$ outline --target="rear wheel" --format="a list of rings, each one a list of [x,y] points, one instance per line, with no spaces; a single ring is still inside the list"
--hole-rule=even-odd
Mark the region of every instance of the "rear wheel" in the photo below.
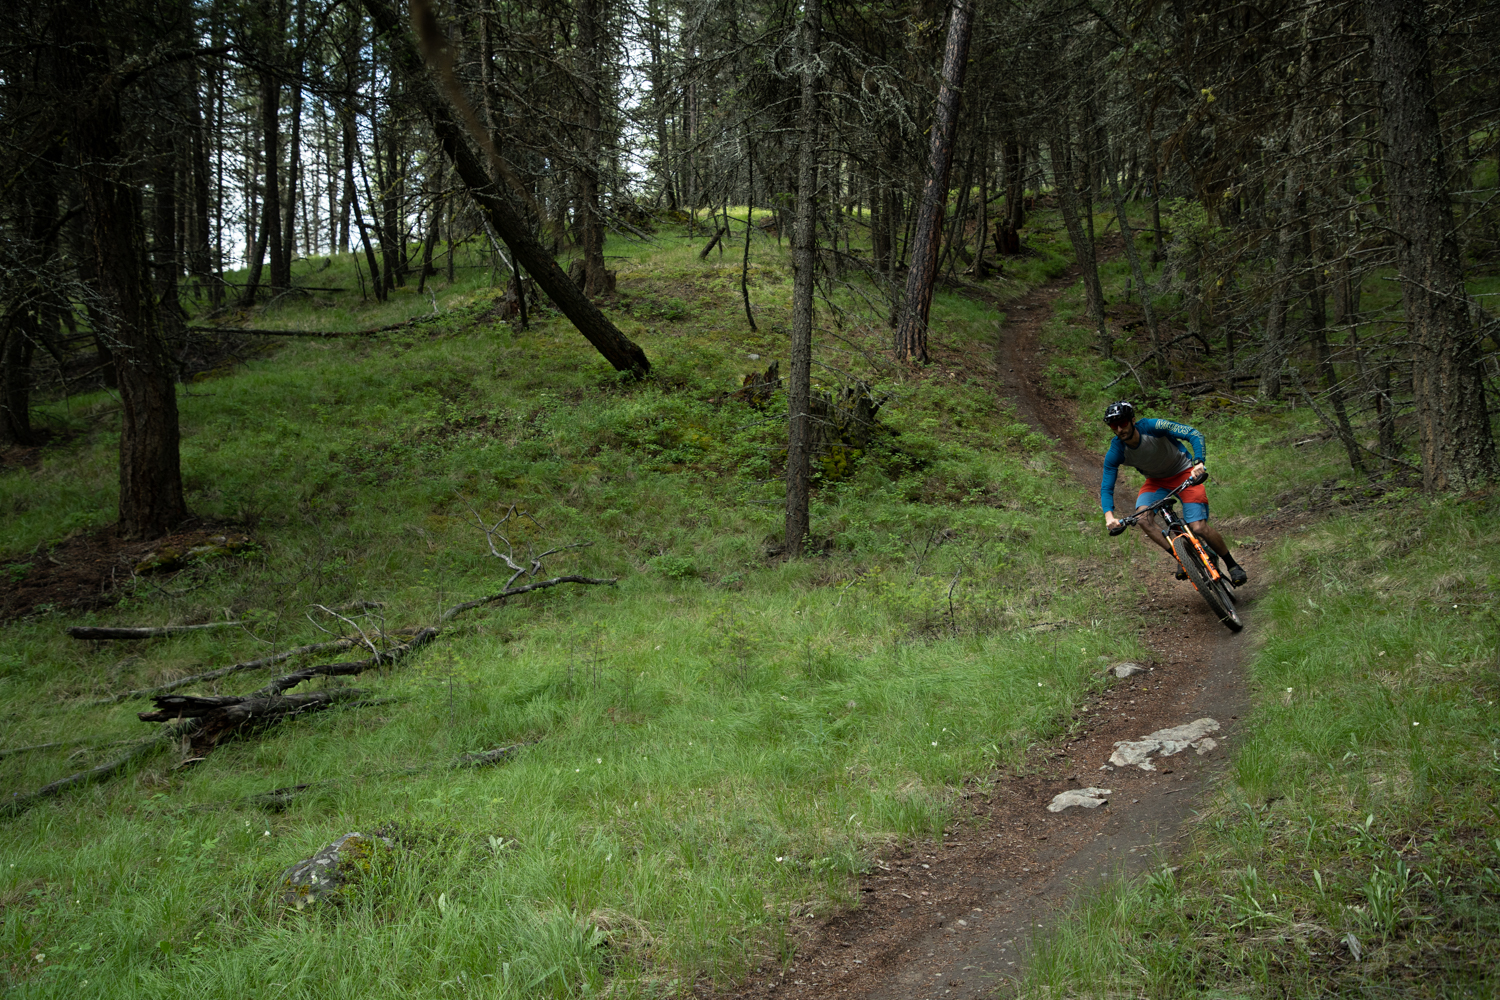
[[[1233,599],[1229,595],[1223,581],[1215,578],[1204,562],[1196,546],[1186,536],[1178,535],[1171,539],[1175,554],[1187,573],[1190,580],[1218,619],[1231,631],[1238,632],[1244,627],[1237,614]]]

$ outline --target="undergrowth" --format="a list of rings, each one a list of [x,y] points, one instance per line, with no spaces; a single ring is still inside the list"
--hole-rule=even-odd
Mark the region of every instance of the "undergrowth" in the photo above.
[[[181,390],[184,483],[195,515],[254,537],[252,551],[127,583],[114,606],[81,615],[46,609],[0,630],[2,748],[63,744],[5,756],[0,791],[6,798],[107,760],[143,732],[141,699],[101,704],[99,699],[344,633],[413,630],[456,603],[493,593],[508,575],[475,522],[515,506],[531,515],[509,533],[517,555],[579,541],[591,544],[547,557],[543,572],[618,578],[614,587],[555,588],[468,613],[416,659],[338,683],[365,691],[356,706],[303,717],[200,753],[184,746],[147,759],[124,776],[47,801],[0,826],[0,981],[18,996],[420,996],[476,990],[490,996],[665,995],[790,957],[798,927],[857,902],[857,874],[894,842],[943,837],[961,791],[1048,734],[1097,677],[1098,657],[1139,655],[1127,624],[1054,571],[1099,557],[1101,540],[1079,531],[1047,448],[976,378],[912,376],[879,362],[889,333],[853,274],[819,314],[822,391],[862,381],[886,401],[872,441],[817,473],[812,525],[827,554],[787,564],[766,557],[767,539],[780,534],[785,394],[757,406],[735,394],[743,376],[785,356],[791,273],[784,250],[757,234],[750,285],[760,331],[746,329],[736,253],[698,261],[695,240],[665,228],[654,245],[610,243],[620,289],[608,312],[653,358],[650,380],[622,381],[552,309],[538,308],[526,330],[493,320],[489,273],[473,267],[419,298],[409,285],[384,305],[359,300],[350,259],[338,258],[303,282],[346,290],[285,299],[246,319],[252,326],[364,330],[419,316],[421,322],[370,338],[294,341],[211,369]],[[103,392],[46,404],[39,419],[70,432],[33,467],[0,476],[0,549],[25,574],[61,539],[111,522],[118,411]],[[281,871],[352,829],[389,838],[335,904],[295,913],[276,894]],[[995,335],[995,312],[953,293],[938,295],[933,335],[980,350]],[[242,626],[128,644],[68,640],[64,625],[224,622]],[[990,283],[991,295],[1014,296],[1058,269],[1061,257],[1045,252]],[[198,694],[249,692],[267,681],[263,670],[184,688]],[[454,768],[461,754],[505,745],[518,749],[489,769]]]

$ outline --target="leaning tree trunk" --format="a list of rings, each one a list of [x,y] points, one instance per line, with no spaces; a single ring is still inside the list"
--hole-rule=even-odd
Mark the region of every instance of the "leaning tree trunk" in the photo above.
[[[487,174],[482,158],[470,147],[465,129],[442,94],[437,90],[414,43],[388,0],[362,0],[362,5],[391,50],[392,65],[410,84],[404,94],[428,119],[442,147],[478,208],[514,255],[575,326],[616,369],[644,376],[652,367],[644,351],[619,331],[569,278],[543,246],[503,192],[497,192]],[[459,89],[454,79],[450,91]],[[470,117],[473,109],[465,108]]]
[[[93,36],[106,23],[105,11],[88,0],[80,0],[70,13],[71,30],[83,37],[69,38],[72,57],[64,71],[80,107],[72,137],[99,294],[114,357],[122,412],[119,471],[118,531],[125,538],[159,537],[187,515],[180,474],[178,413],[171,360],[161,338],[155,298],[150,283],[138,203],[123,142],[124,124],[114,69],[103,40]]]
[[[802,64],[799,165],[794,243],[794,268],[793,307],[789,372],[789,410],[786,491],[785,550],[788,557],[800,557],[810,524],[811,373],[814,282],[817,259],[816,236],[816,189],[818,181],[819,110],[818,103],[821,32],[821,0],[806,0],[802,27],[801,58]]]
[[[946,43],[943,73],[932,130],[929,169],[917,220],[906,290],[903,315],[895,337],[895,352],[898,359],[921,364],[927,363],[927,326],[936,277],[942,220],[946,203],[961,92],[964,80],[975,9],[976,0],[954,0]]]
[[[1380,85],[1386,180],[1391,228],[1396,235],[1397,263],[1413,351],[1413,389],[1425,489],[1471,488],[1500,474],[1483,391],[1480,342],[1472,325],[1446,177],[1445,156],[1437,113],[1424,4],[1417,0],[1367,0],[1364,6],[1367,24],[1373,36],[1372,70]]]

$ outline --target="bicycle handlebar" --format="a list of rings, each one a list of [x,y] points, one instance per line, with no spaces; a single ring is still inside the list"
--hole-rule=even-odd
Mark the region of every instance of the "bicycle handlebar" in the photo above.
[[[1119,519],[1118,523],[1107,530],[1111,536],[1117,536],[1138,522],[1141,517],[1152,514],[1177,498],[1183,490],[1200,484],[1206,480],[1206,470],[1203,474],[1192,476],[1170,492],[1166,496],[1135,514],[1128,517]]]

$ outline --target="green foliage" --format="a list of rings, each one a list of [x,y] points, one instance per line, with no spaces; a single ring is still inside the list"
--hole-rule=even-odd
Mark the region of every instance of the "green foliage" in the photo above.
[[[185,481],[194,513],[243,526],[261,545],[235,558],[194,562],[97,613],[46,613],[5,626],[0,685],[8,748],[69,738],[87,741],[6,758],[0,795],[23,791],[111,758],[114,741],[140,738],[139,701],[99,705],[94,699],[328,637],[312,623],[353,632],[311,606],[337,608],[368,635],[434,622],[442,607],[495,592],[508,575],[473,522],[517,504],[535,517],[509,526],[516,556],[581,539],[594,544],[548,557],[545,572],[620,578],[617,587],[545,590],[457,618],[437,646],[396,668],[352,679],[368,699],[226,743],[187,767],[176,750],[146,760],[123,778],[71,793],[0,826],[0,981],[18,995],[430,995],[455,990],[516,997],[664,993],[705,977],[725,984],[785,947],[789,916],[856,905],[855,875],[894,839],[936,836],[952,823],[959,789],[1045,732],[1089,681],[1097,654],[1131,649],[1130,625],[1088,595],[1045,585],[1048,567],[1097,552],[1097,542],[1057,522],[1076,498],[1039,479],[1045,445],[978,385],[859,370],[889,401],[871,447],[832,458],[813,497],[814,532],[837,543],[828,556],[787,564],[766,561],[763,539],[777,531],[783,395],[757,410],[730,393],[783,350],[791,271],[773,242],[756,237],[750,283],[762,332],[744,331],[737,262],[698,261],[692,239],[656,246],[613,242],[622,300],[605,308],[654,358],[653,380],[625,382],[555,313],[538,309],[528,330],[484,319],[494,293],[478,268],[420,300],[407,288],[382,307],[347,293],[330,308],[290,297],[254,323],[363,329],[418,315],[424,324],[366,340],[289,341],[204,377],[181,395]],[[0,475],[0,546],[12,575],[68,533],[112,520],[117,411],[104,393],[43,408],[76,435],[34,468]],[[288,914],[274,898],[281,871],[351,829],[392,838],[333,905]],[[63,624],[221,621],[226,610],[247,627],[177,635],[126,649],[65,639]],[[994,312],[945,293],[934,303],[934,327],[961,344],[993,337]],[[1065,655],[1021,626],[1061,618],[1087,623]],[[503,765],[451,768],[462,753],[521,744]],[[198,693],[251,691],[267,678],[256,672],[186,689]],[[884,332],[850,323],[819,351],[843,350],[850,336],[883,346]],[[315,283],[358,286],[342,257]],[[665,326],[655,302],[687,306]]]

